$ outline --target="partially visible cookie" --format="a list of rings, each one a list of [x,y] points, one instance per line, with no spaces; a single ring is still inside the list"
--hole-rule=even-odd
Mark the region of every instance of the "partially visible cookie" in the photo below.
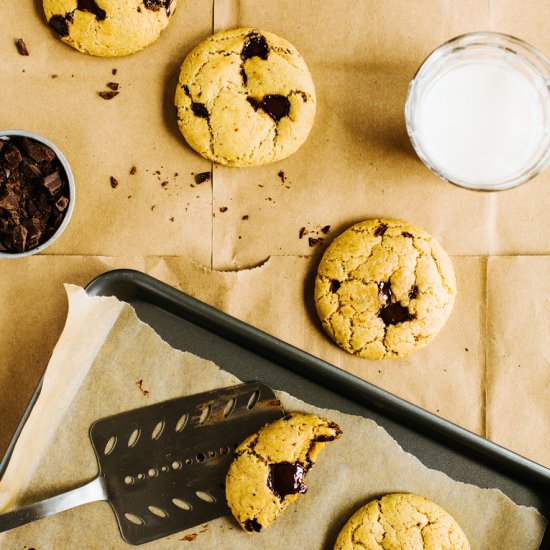
[[[315,415],[295,412],[273,422],[245,440],[236,450],[235,458],[229,469],[226,480],[226,498],[231,511],[243,529],[250,533],[259,531],[269,526],[290,503],[307,490],[304,480],[305,474],[313,465],[319,452],[326,442],[339,438],[342,432],[335,423]]]
[[[372,219],[354,225],[336,238],[326,250],[318,267],[314,293],[316,309],[324,329],[337,344],[345,350],[360,357],[375,359],[403,357],[425,346],[442,328],[453,307],[456,291],[456,279],[450,258],[437,241],[426,232],[403,221],[388,219]]]
[[[81,52],[97,56],[108,57],[124,56],[138,51],[157,40],[161,32],[167,25],[176,7],[176,0],[43,0],[43,6],[49,25],[62,40]]]
[[[412,494],[396,493],[371,501],[354,513],[341,531],[334,546],[334,550],[467,550],[471,550],[466,536],[454,518],[442,508],[424,497]]]
[[[306,64],[294,46],[275,34],[253,28],[240,28],[217,33],[196,46],[183,62],[175,97],[179,127],[190,146],[203,156],[215,162],[232,166],[245,166],[260,165],[283,159],[296,151],[306,139],[312,126],[316,107],[315,88]]]

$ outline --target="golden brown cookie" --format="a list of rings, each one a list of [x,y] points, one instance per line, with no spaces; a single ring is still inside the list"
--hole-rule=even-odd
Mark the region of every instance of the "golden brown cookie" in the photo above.
[[[248,166],[265,164],[285,158],[296,151],[306,139],[312,126],[316,107],[315,89],[307,66],[295,47],[285,40],[269,32],[250,28],[240,28],[217,33],[195,47],[183,62],[175,97],[179,127],[190,146],[203,156],[215,162],[232,166]]]
[[[176,0],[43,0],[43,6],[49,25],[62,40],[81,52],[97,56],[108,57],[124,56],[138,51],[156,41],[162,31],[167,25],[176,7]]]
[[[413,494],[395,493],[370,502],[355,512],[341,531],[334,546],[335,550],[471,550],[467,538],[455,519],[443,509],[426,498]]]
[[[313,465],[319,452],[326,442],[339,438],[342,432],[335,423],[315,415],[295,412],[273,422],[245,440],[236,450],[236,456],[229,469],[226,480],[226,498],[231,511],[243,529],[250,533],[259,531],[269,526],[290,503],[307,490],[304,480],[305,474]]]
[[[426,232],[403,221],[388,219],[373,219],[356,224],[337,237],[326,250],[319,265],[315,285],[315,303],[318,315],[325,330],[338,345],[352,354],[371,359],[403,357],[425,346],[442,328],[452,309],[456,292],[456,279],[450,258],[437,241]]]

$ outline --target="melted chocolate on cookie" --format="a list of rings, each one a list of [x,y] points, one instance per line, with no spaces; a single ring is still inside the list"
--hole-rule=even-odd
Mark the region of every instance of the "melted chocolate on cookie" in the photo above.
[[[161,7],[165,8],[167,16],[170,16],[172,0],[143,0],[144,6],[148,9],[152,11],[158,11]]]
[[[106,12],[102,9],[96,4],[95,0],[78,0],[77,9],[81,11],[86,11],[91,13],[95,15],[96,19],[99,21],[105,20],[106,16]]]
[[[53,15],[49,21],[49,25],[59,36],[64,37],[69,35],[68,20],[66,16],[60,15]]]
[[[389,282],[381,282],[378,286],[378,292],[380,300],[383,304],[377,315],[383,320],[383,321],[386,326],[393,325],[411,320],[413,318],[407,307],[403,306],[398,302],[393,301],[394,297]]]
[[[268,479],[268,485],[273,492],[283,500],[287,495],[307,492],[307,486],[302,482],[307,470],[302,464],[298,463],[281,462],[271,465],[270,473]]]
[[[275,94],[268,94],[260,101],[252,97],[247,97],[247,101],[252,105],[255,110],[262,109],[267,114],[276,122],[289,115],[290,109],[290,102],[287,97]]]
[[[246,530],[250,532],[254,531],[256,532],[260,532],[262,528],[261,524],[255,519],[249,519],[247,520],[246,520],[244,525]]]
[[[241,55],[243,61],[249,59],[253,57],[259,57],[264,60],[266,60],[269,52],[269,48],[267,42],[264,36],[257,34],[251,34],[246,38]]]

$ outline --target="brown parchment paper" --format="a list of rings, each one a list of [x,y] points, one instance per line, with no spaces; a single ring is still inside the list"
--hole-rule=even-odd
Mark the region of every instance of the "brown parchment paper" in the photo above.
[[[95,475],[98,467],[86,433],[92,420],[138,406],[235,383],[237,379],[210,362],[187,353],[174,350],[159,338],[151,328],[139,321],[130,307],[113,298],[90,298],[79,287],[69,286],[69,313],[67,323],[49,364],[41,396],[22,434],[9,467],[0,485],[0,509],[21,505],[85,481]],[[372,497],[397,490],[424,494],[446,508],[462,525],[474,550],[510,548],[537,549],[546,523],[536,510],[516,505],[499,491],[455,482],[442,473],[427,469],[414,457],[404,452],[392,438],[372,421],[333,411],[318,409],[282,393],[280,397],[286,410],[305,410],[328,416],[343,426],[343,439],[327,446],[308,478],[310,490],[269,529],[257,536],[246,535],[227,517],[147,545],[152,548],[179,548],[186,534],[195,534],[195,546],[206,548],[280,548],[282,541],[291,541],[294,547],[306,549],[331,548],[337,533],[352,512]],[[2,547],[63,548],[78,542],[79,548],[125,548],[108,505],[103,502],[90,504],[11,531],[0,536]],[[138,379],[149,392],[146,397],[136,383]]]

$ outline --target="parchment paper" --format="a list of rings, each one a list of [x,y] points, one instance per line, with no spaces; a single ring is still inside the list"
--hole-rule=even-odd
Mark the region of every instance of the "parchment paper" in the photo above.
[[[151,328],[139,321],[130,307],[113,298],[89,298],[79,287],[69,286],[69,314],[66,326],[49,364],[41,396],[24,430],[9,467],[0,485],[0,508],[18,506],[78,484],[94,476],[98,467],[86,432],[93,420],[134,407],[235,383],[236,379],[210,362],[187,353],[174,350],[159,338]],[[402,451],[392,438],[372,421],[333,411],[318,409],[281,393],[281,399],[286,410],[307,410],[328,416],[342,426],[345,434],[341,440],[327,446],[308,478],[310,490],[267,530],[257,536],[247,536],[228,516],[145,546],[153,548],[177,548],[187,535],[196,535],[194,545],[204,548],[279,548],[283,541],[291,541],[294,547],[306,549],[331,548],[337,533],[354,509],[376,496],[393,491],[417,492],[433,499],[449,511],[463,527],[474,550],[512,548],[537,549],[546,523],[536,510],[515,505],[498,490],[478,488],[451,480],[444,474],[428,469],[412,456]],[[93,503],[1,535],[0,542],[4,547],[62,548],[75,543],[81,548],[127,548],[118,534],[115,520],[107,503]],[[146,397],[136,384],[138,378],[149,392]]]

